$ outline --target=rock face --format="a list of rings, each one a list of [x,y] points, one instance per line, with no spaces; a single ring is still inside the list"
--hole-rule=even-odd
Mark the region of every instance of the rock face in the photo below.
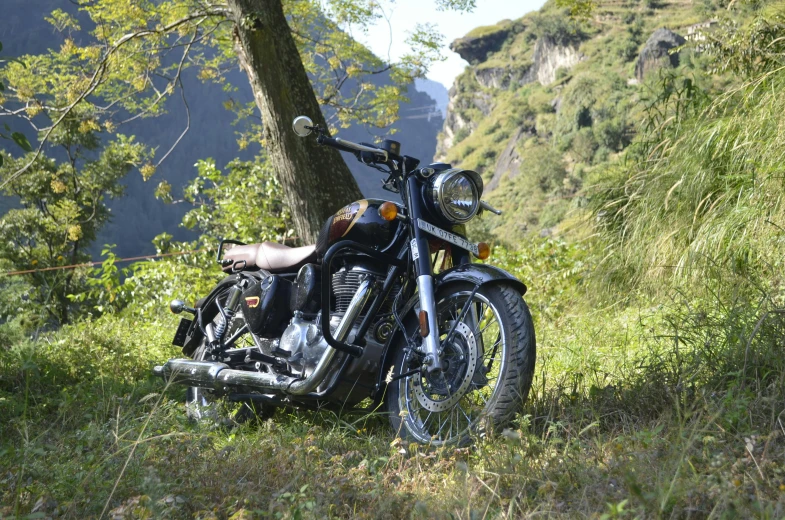
[[[485,191],[493,191],[505,177],[512,178],[516,177],[521,171],[522,159],[517,150],[517,144],[523,138],[531,137],[536,134],[534,129],[522,127],[518,129],[509,141],[505,149],[499,157],[494,170],[494,174],[492,178],[485,187]]]
[[[533,52],[532,63],[525,67],[503,66],[483,66],[482,64],[474,69],[474,75],[479,84],[486,88],[506,89],[531,83],[536,81],[543,85],[547,85],[555,81],[556,71],[560,68],[570,68],[583,59],[576,47],[560,45],[548,37],[541,37],[536,41]]]
[[[499,60],[483,63],[492,47],[486,40],[484,44],[474,41],[488,36],[473,38],[466,37],[454,42],[450,47],[466,59],[474,63],[470,70],[479,85],[487,89],[512,89],[529,83],[538,82],[545,86],[555,81],[557,70],[561,68],[569,69],[585,58],[578,51],[577,46],[558,45],[552,38],[546,36],[538,39],[534,46],[531,63],[525,65],[491,66]],[[447,152],[456,142],[456,134],[470,135],[478,125],[464,116],[470,109],[477,109],[485,116],[489,115],[493,109],[493,95],[479,90],[469,93],[459,92],[454,85],[450,91],[450,99],[444,124],[437,146],[436,160],[440,161],[444,160]],[[516,171],[518,160],[515,146],[524,129],[511,139],[510,145],[502,157],[508,156],[508,164],[500,164],[503,173]],[[504,32],[505,37],[510,36],[513,25],[509,30],[492,33],[493,36]],[[493,44],[502,47],[505,40]],[[487,189],[491,189],[496,184],[490,184]],[[469,45],[469,40],[476,43]],[[474,53],[466,49],[474,49]]]
[[[477,92],[468,97],[459,93],[454,85],[449,92],[449,101],[447,107],[447,113],[442,130],[438,138],[435,156],[437,162],[444,160],[446,152],[456,143],[456,135],[461,132],[468,135],[476,128],[476,124],[465,118],[462,114],[467,109],[477,106],[483,111],[483,107],[488,112],[483,112],[486,116],[490,111],[490,96],[481,92]]]
[[[498,51],[511,33],[513,29],[512,23],[501,26],[496,30],[475,36],[470,34],[462,38],[457,39],[450,44],[450,49],[458,54],[465,60],[473,65],[484,61],[490,53]]]
[[[542,37],[537,40],[534,48],[533,65],[524,77],[524,83],[536,81],[543,85],[547,85],[553,82],[556,77],[556,71],[560,68],[571,68],[584,58],[578,51],[576,47],[559,45],[552,39],[548,37]]]
[[[523,69],[516,69],[509,67],[479,67],[473,72],[478,83],[486,88],[501,89],[507,89],[514,85],[520,85],[524,76],[529,69],[528,67]]]
[[[670,53],[671,50],[684,44],[686,40],[680,35],[666,28],[661,28],[654,31],[644,46],[638,58],[635,70],[635,74],[638,81],[642,81],[647,73],[653,70],[663,67],[676,67],[679,63],[679,57],[677,53]]]

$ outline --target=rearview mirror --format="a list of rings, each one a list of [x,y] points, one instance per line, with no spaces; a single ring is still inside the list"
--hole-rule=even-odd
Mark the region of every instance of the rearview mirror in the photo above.
[[[305,116],[299,116],[293,120],[293,127],[294,131],[297,135],[301,137],[305,137],[311,134],[313,125],[313,121],[309,117]]]

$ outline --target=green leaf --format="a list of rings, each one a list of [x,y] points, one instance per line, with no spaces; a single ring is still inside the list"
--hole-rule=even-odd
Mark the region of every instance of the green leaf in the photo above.
[[[2,167],[4,163],[4,158],[2,154],[0,154],[0,167]]]
[[[22,133],[18,132],[12,132],[12,139],[24,150],[28,152],[32,152],[32,147],[26,137]]]
[[[0,82],[0,92],[2,92],[6,89],[5,88],[2,82]]]

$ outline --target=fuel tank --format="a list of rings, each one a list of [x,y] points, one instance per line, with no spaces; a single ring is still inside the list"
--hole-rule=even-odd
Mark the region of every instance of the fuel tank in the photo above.
[[[319,255],[323,255],[331,245],[341,240],[350,240],[381,249],[389,245],[393,238],[401,222],[400,220],[386,221],[379,214],[379,207],[386,201],[381,199],[364,199],[352,203],[340,209],[325,222],[317,241],[316,250]],[[400,213],[403,209],[402,205],[396,203]]]

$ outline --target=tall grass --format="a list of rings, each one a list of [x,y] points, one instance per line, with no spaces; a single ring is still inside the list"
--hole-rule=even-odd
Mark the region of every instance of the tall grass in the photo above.
[[[658,106],[658,113],[649,118],[654,124],[627,159],[627,164],[617,164],[603,190],[595,198],[595,214],[609,242],[605,266],[609,272],[620,272],[622,278],[632,281],[647,281],[650,286],[672,276],[698,281],[709,271],[718,267],[736,275],[756,276],[778,283],[777,271],[783,266],[781,253],[785,238],[785,222],[783,161],[785,156],[785,98],[782,93],[785,82],[785,69],[775,68],[746,81],[713,100],[697,95],[691,88],[675,89],[673,83],[684,86],[684,78],[673,79],[664,88],[675,95]]]

